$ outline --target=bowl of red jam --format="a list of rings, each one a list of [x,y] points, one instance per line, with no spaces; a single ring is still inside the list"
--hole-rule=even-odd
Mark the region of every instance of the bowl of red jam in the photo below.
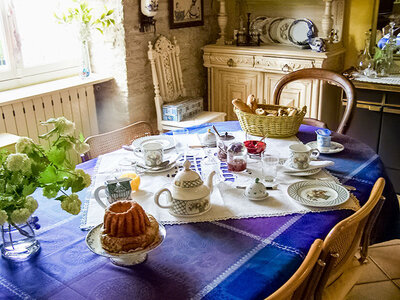
[[[245,147],[246,147],[249,154],[261,154],[266,148],[266,143],[262,142],[263,141],[252,140],[248,140],[244,142]]]

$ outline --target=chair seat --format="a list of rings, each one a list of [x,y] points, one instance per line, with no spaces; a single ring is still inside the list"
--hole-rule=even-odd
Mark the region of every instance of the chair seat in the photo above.
[[[173,129],[188,127],[201,125],[206,123],[217,122],[223,122],[225,119],[226,113],[220,112],[215,112],[203,111],[192,118],[184,120],[179,122],[175,121],[168,121],[162,120],[161,123],[164,131],[165,130],[175,130]]]

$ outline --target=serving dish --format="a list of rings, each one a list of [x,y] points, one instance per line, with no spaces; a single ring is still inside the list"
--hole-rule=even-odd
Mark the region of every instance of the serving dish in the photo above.
[[[159,233],[154,242],[145,248],[134,250],[128,252],[116,253],[112,253],[107,251],[102,247],[100,239],[103,222],[90,230],[87,235],[85,241],[88,248],[95,254],[109,258],[112,263],[119,266],[123,266],[127,267],[139,264],[145,261],[149,252],[159,247],[164,240],[166,236],[166,231],[164,226],[159,223]]]

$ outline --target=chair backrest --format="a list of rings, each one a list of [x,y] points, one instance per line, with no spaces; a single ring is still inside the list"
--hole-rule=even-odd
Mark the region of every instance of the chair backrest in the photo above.
[[[312,245],[308,253],[303,262],[297,270],[287,282],[276,291],[265,299],[270,300],[276,300],[299,299],[303,299],[302,295],[305,288],[309,280],[312,271],[314,270],[322,249],[323,241],[320,239],[316,239]]]
[[[347,103],[346,108],[338,127],[336,131],[339,133],[344,133],[344,130],[350,118],[351,114],[354,104],[355,94],[355,90],[354,86],[347,78],[342,75],[332,71],[318,68],[308,68],[292,72],[282,77],[278,82],[275,87],[273,95],[274,103],[279,104],[280,97],[283,89],[288,83],[298,80],[307,79],[313,79],[324,80],[332,84],[337,85],[345,91],[347,99]]]
[[[162,104],[165,102],[172,102],[177,100],[178,98],[186,96],[186,91],[184,87],[181,66],[179,57],[180,53],[180,49],[174,36],[173,43],[163,35],[160,35],[156,40],[153,46],[150,40],[148,44],[148,57],[151,65],[152,75],[155,93],[155,101],[157,116],[160,125],[162,117]]]
[[[81,156],[83,162],[97,157],[103,154],[120,149],[124,145],[128,145],[132,143],[132,141],[140,137],[151,135],[155,134],[150,124],[146,122],[140,121],[122,128],[109,132],[88,137],[85,141],[90,146],[90,150],[88,152]]]
[[[328,282],[340,275],[341,268],[352,259],[359,247],[360,243],[367,221],[373,210],[381,198],[385,184],[385,180],[382,178],[378,178],[374,185],[368,200],[359,210],[352,215],[338,223],[328,234],[324,241],[320,259],[327,263],[325,270],[317,287],[316,294],[321,296],[323,290]]]

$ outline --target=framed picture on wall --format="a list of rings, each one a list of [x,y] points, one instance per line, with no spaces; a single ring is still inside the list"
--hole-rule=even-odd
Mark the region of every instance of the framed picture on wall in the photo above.
[[[169,10],[170,28],[180,28],[185,27],[200,26],[204,25],[203,12],[204,5],[203,2],[205,0],[169,0]]]

